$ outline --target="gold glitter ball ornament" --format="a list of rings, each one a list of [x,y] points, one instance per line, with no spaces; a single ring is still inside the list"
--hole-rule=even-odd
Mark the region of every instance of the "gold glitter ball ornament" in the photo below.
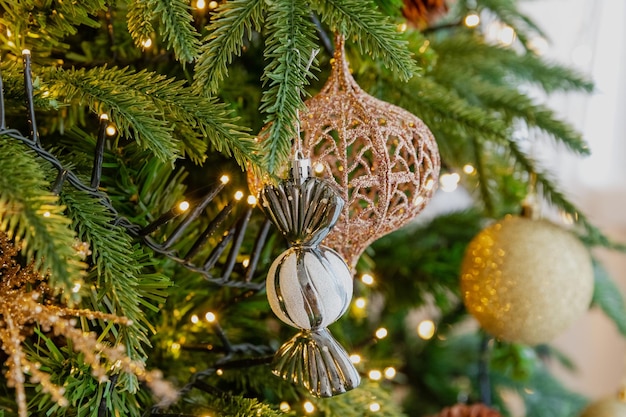
[[[615,397],[608,397],[592,403],[583,410],[581,417],[626,417],[626,402],[619,399],[616,395]]]
[[[425,206],[431,198],[437,185],[440,166],[438,147],[432,134],[426,125],[417,117],[405,110],[370,96],[361,89],[351,75],[344,55],[343,38],[337,37],[331,74],[322,90],[305,103],[306,109],[301,114],[302,154],[311,159],[314,175],[325,177],[336,184],[341,196],[346,202],[338,222],[323,243],[341,254],[349,266],[353,268],[364,250],[377,239],[400,228],[415,217]],[[264,134],[269,129],[264,129],[259,135],[259,141],[264,140]],[[249,183],[252,190],[258,187],[252,178]]]
[[[481,231],[468,245],[461,268],[461,289],[464,302],[468,310],[486,331],[502,340],[533,345],[550,341],[569,326],[587,310],[593,293],[593,271],[589,253],[579,240],[564,229],[546,220],[536,220],[514,216],[509,216]]]

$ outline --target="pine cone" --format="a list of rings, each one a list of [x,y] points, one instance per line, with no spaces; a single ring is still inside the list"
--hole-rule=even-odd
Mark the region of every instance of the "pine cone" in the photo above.
[[[411,23],[419,29],[423,29],[427,27],[438,17],[446,13],[448,9],[445,0],[404,0],[404,4],[402,12],[407,21]]]
[[[456,405],[449,407],[444,408],[440,413],[436,415],[430,417],[502,417],[500,413],[495,410],[488,407],[483,404],[475,404],[471,405],[461,404],[456,404]]]

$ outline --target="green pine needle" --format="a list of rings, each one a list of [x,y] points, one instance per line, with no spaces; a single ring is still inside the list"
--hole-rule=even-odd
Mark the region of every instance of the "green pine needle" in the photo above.
[[[22,244],[22,249],[25,259],[33,260],[35,270],[44,275],[49,275],[49,282],[52,288],[63,294],[64,299],[76,301],[77,296],[72,290],[76,283],[81,283],[84,273],[85,264],[78,259],[78,255],[73,248],[75,241],[75,233],[70,227],[70,222],[64,215],[65,207],[59,204],[58,197],[49,192],[50,182],[45,178],[44,170],[34,153],[16,140],[5,136],[0,136],[0,211],[0,229],[18,244]]]
[[[169,47],[173,48],[176,58],[184,63],[191,63],[196,57],[200,43],[198,39],[199,35],[192,24],[193,18],[190,11],[189,1],[185,0],[152,0],[147,2],[151,8],[153,14],[161,21],[161,35],[164,39]]]

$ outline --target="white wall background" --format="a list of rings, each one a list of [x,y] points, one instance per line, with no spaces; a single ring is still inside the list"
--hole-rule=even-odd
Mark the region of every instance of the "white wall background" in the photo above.
[[[582,132],[592,151],[592,156],[582,159],[569,155],[562,150],[548,146],[539,150],[555,171],[567,192],[591,220],[611,237],[626,243],[626,24],[626,0],[538,0],[521,2],[521,6],[547,34],[550,44],[544,56],[560,63],[575,67],[592,78],[596,85],[596,90],[591,96],[573,95],[550,97],[548,103]],[[570,387],[594,399],[614,393],[626,379],[626,343],[612,323],[599,311],[592,309],[584,318],[556,341],[556,345],[574,360],[578,367],[576,375],[556,368],[562,380]],[[626,294],[626,255],[607,251],[597,251],[597,255],[621,287],[622,293]]]

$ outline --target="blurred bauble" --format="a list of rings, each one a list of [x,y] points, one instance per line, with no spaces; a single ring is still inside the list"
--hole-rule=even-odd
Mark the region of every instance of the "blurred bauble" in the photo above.
[[[594,402],[587,406],[582,412],[581,417],[626,417],[626,402],[621,400],[618,396],[614,396]]]
[[[312,248],[294,246],[284,252],[274,261],[269,270],[266,282],[267,297],[271,307],[276,316],[285,323],[297,328],[309,330],[326,327],[337,320],[347,310],[352,296],[353,286],[352,274],[342,258],[334,251],[323,246]]]
[[[433,22],[433,21],[442,16],[448,11],[448,8],[445,0],[404,0],[403,5],[402,12],[407,21],[419,29],[424,29],[430,26]]]
[[[421,120],[405,110],[370,96],[361,89],[351,75],[344,55],[343,38],[338,37],[330,77],[321,91],[306,102],[306,109],[301,112],[302,154],[311,159],[314,175],[325,177],[335,183],[341,195],[346,202],[338,222],[323,243],[342,255],[350,267],[354,267],[363,251],[375,240],[401,227],[414,218],[425,206],[431,198],[438,182],[440,159],[437,145],[431,132]],[[253,194],[260,188],[258,179],[249,177],[249,184]],[[263,142],[269,129],[265,128],[259,133],[259,140]]]
[[[490,408],[483,404],[475,404],[471,405],[463,404],[456,404],[456,405],[449,407],[444,408],[440,413],[430,417],[502,417],[500,413],[494,409]]]
[[[461,289],[464,302],[468,310],[486,331],[503,340],[533,345],[548,342],[565,330],[587,310],[592,297],[594,284],[592,264],[588,251],[576,237],[564,229],[546,220],[536,220],[508,215],[502,220],[481,231],[470,243],[466,250],[461,269]]]

